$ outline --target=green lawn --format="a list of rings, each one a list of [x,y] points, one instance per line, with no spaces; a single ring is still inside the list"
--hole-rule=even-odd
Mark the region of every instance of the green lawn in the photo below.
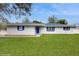
[[[79,56],[79,35],[77,34],[72,35],[70,34],[71,35],[67,34],[69,35],[65,34],[67,35],[63,34],[65,35],[61,34],[63,35],[59,34],[58,35],[56,34],[54,35],[43,35],[40,37],[1,37],[0,40],[0,55],[7,55],[5,56],[9,55],[14,56],[12,55],[17,56],[15,55],[21,56],[19,55],[26,56],[61,56],[59,55],[64,56]]]

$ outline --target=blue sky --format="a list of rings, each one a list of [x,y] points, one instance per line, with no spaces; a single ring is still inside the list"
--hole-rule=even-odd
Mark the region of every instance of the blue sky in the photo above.
[[[74,24],[79,23],[79,4],[75,3],[76,4],[71,3],[73,4],[69,3],[71,4],[64,3],[66,4],[62,3],[37,3],[36,5],[36,3],[32,5],[31,17],[30,15],[29,17],[30,21],[36,20],[41,21],[45,23],[49,22],[48,21],[48,17],[50,16],[54,16],[53,15],[59,19],[62,19],[60,18],[65,19],[67,20],[69,24]],[[17,20],[12,19],[14,20],[9,20],[11,21],[15,21]],[[21,19],[17,21],[22,21]]]

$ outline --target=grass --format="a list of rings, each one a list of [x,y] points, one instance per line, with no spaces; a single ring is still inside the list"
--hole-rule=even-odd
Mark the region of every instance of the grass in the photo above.
[[[77,34],[71,35],[73,34],[56,34],[52,35],[43,35],[40,37],[0,37],[0,55],[3,56],[11,56],[9,55],[14,56],[79,56],[79,35]]]

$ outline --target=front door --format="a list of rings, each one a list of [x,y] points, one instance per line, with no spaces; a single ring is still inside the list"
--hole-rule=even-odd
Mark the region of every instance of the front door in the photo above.
[[[37,27],[39,26],[35,27],[36,34],[39,34],[39,27]]]

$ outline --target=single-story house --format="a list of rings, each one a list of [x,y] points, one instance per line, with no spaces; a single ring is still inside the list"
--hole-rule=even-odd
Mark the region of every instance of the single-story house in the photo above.
[[[29,23],[27,24],[7,24],[7,28],[4,30],[0,31],[0,34],[7,35],[35,35],[48,34],[79,34],[79,27],[78,26],[70,25],[59,24],[49,23],[45,24],[33,23]]]

